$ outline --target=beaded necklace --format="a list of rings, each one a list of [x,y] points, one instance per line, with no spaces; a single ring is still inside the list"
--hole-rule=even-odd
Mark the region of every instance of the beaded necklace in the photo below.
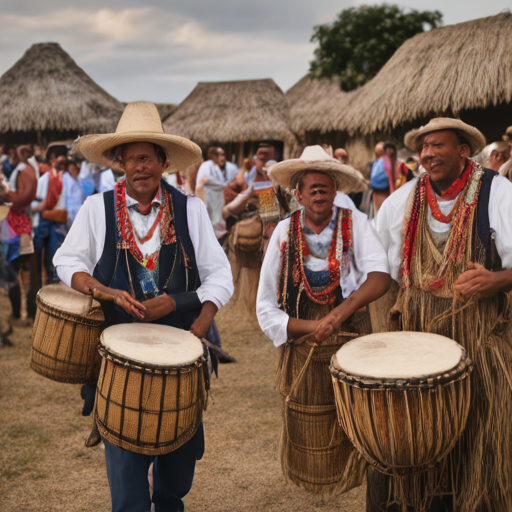
[[[304,258],[309,255],[309,249],[303,228],[303,223],[301,217],[303,213],[301,209],[291,214],[288,238],[290,244],[294,244],[295,252],[295,260],[293,264],[293,281],[295,286],[302,286],[308,298],[319,305],[326,305],[332,303],[335,299],[334,291],[340,284],[340,277],[347,277],[352,249],[352,224],[351,211],[339,208],[337,212],[334,231],[329,250],[328,259],[329,281],[327,285],[320,290],[312,290],[305,275]],[[286,258],[286,244],[282,246],[282,258]]]
[[[134,230],[127,210],[125,193],[126,181],[123,181],[115,185],[117,227],[118,231],[118,249],[127,249],[138,262],[149,270],[154,270],[160,251],[148,256],[143,255],[138,246],[135,239]],[[150,231],[152,230],[151,236],[148,239],[152,236],[158,225],[160,225],[160,246],[176,242],[176,238],[174,222],[174,216],[171,196],[164,186],[161,186],[162,202],[158,216]]]

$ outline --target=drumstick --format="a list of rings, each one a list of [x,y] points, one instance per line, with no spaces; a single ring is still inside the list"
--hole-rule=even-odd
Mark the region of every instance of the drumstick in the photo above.
[[[97,300],[111,302],[115,302],[115,296],[113,295],[102,292],[95,288],[92,291],[92,297]]]

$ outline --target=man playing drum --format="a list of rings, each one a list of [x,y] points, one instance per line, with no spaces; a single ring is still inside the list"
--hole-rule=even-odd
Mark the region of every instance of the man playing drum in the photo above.
[[[490,170],[482,168],[469,158],[485,146],[485,138],[477,129],[457,119],[437,118],[404,136],[406,145],[421,154],[421,163],[427,173],[405,185],[384,202],[377,219],[378,232],[388,256],[393,279],[399,282],[398,299],[391,312],[388,330],[428,332],[449,336],[465,348],[474,365],[471,381],[471,405],[466,427],[452,452],[432,470],[420,475],[393,480],[370,469],[368,475],[367,511],[402,510],[408,505],[420,512],[454,510],[462,512],[491,511],[512,511],[512,425],[512,360],[508,293],[512,288],[512,183]],[[449,407],[461,407],[456,400]]]
[[[126,180],[117,184],[115,190],[89,197],[80,210],[64,243],[55,256],[54,263],[61,281],[77,290],[104,301],[105,327],[132,322],[150,322],[189,330],[199,338],[204,337],[218,309],[228,302],[233,292],[232,278],[228,260],[216,239],[206,210],[200,199],[185,196],[161,179],[163,171],[185,169],[201,158],[200,148],[189,140],[164,133],[156,107],[152,103],[138,102],[127,105],[114,134],[84,136],[76,141],[76,149],[89,161],[108,167],[116,163],[125,172]],[[195,435],[178,449],[155,458],[153,471],[154,489],[152,500],[157,510],[184,511],[182,499],[191,487],[196,462],[205,451],[202,423]],[[148,470],[153,458],[117,447],[104,440],[107,471],[111,493],[113,511],[138,512],[152,508],[148,482]]]
[[[351,331],[348,322],[356,312],[385,293],[391,283],[385,254],[376,234],[363,213],[333,206],[337,190],[349,191],[358,187],[361,179],[356,171],[329,156],[319,145],[305,148],[300,159],[284,161],[270,168],[269,176],[284,189],[294,190],[295,198],[303,207],[278,224],[270,240],[262,267],[257,300],[257,316],[262,329],[280,350],[280,372],[286,374],[295,370],[283,368],[291,361],[298,350],[295,341],[309,335],[309,343],[321,345],[323,341],[340,330]],[[322,454],[304,461],[301,468],[291,468],[287,475],[286,465],[293,464],[291,456],[284,460],[283,455],[286,448],[281,447],[284,476],[314,492],[328,492],[351,488],[342,481],[343,468],[330,468],[344,457],[327,447]],[[328,438],[338,427],[327,361],[339,346],[333,347],[326,360],[315,366],[322,375],[310,376],[312,365],[302,380],[306,383],[326,379],[320,391],[330,403],[319,406],[326,413],[323,420],[317,415],[321,422],[328,425]],[[304,405],[308,421],[315,417],[312,391],[309,387],[296,409]],[[289,384],[278,384],[279,391],[285,396],[290,394]],[[339,441],[339,450],[352,450],[351,446]],[[311,445],[311,454],[321,452]],[[284,443],[293,444],[284,434]],[[285,433],[290,430],[285,423]],[[332,473],[332,477],[327,477],[326,472]]]

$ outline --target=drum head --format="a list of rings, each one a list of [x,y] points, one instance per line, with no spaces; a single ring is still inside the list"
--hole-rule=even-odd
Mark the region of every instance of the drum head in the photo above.
[[[441,374],[452,370],[460,363],[463,356],[463,349],[458,343],[446,337],[434,334],[414,332],[388,332],[364,336],[351,341],[342,346],[336,355],[337,364],[343,372],[350,375],[382,379],[419,378]]]
[[[111,353],[133,361],[161,366],[177,366],[191,364],[203,355],[203,345],[191,332],[169,326],[153,324],[137,323],[113,325],[104,330],[101,336],[101,344]]]
[[[58,283],[45,286],[38,292],[38,295],[43,302],[54,308],[64,312],[83,316],[89,314],[92,309],[96,310],[102,308],[98,301],[92,300],[92,296],[83,294],[69,287],[63,283]]]

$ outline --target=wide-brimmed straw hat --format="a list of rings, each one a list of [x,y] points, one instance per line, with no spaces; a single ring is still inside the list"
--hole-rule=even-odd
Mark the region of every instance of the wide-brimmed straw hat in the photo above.
[[[294,159],[286,160],[270,167],[267,173],[271,179],[285,189],[291,190],[295,188],[302,174],[307,171],[313,171],[322,172],[330,175],[335,182],[337,190],[347,193],[363,191],[365,187],[363,175],[360,172],[348,165],[342,164],[337,160],[328,155],[324,149],[318,145],[306,147],[299,159]]]
[[[447,130],[454,130],[459,132],[467,142],[470,148],[471,156],[478,153],[486,146],[486,140],[484,136],[479,130],[474,127],[469,125],[458,119],[448,118],[434,118],[426,125],[410,131],[406,134],[404,139],[405,145],[418,153],[421,153],[423,140],[426,135],[433,132]]]
[[[156,106],[149,102],[135,102],[127,105],[120,119],[115,133],[88,135],[78,138],[75,142],[73,151],[79,153],[87,160],[105,167],[117,167],[110,150],[118,145],[136,142],[149,142],[161,146],[169,159],[170,164],[166,171],[174,172],[185,169],[201,160],[201,150],[198,145],[187,139],[179,136],[164,133],[160,117]]]

